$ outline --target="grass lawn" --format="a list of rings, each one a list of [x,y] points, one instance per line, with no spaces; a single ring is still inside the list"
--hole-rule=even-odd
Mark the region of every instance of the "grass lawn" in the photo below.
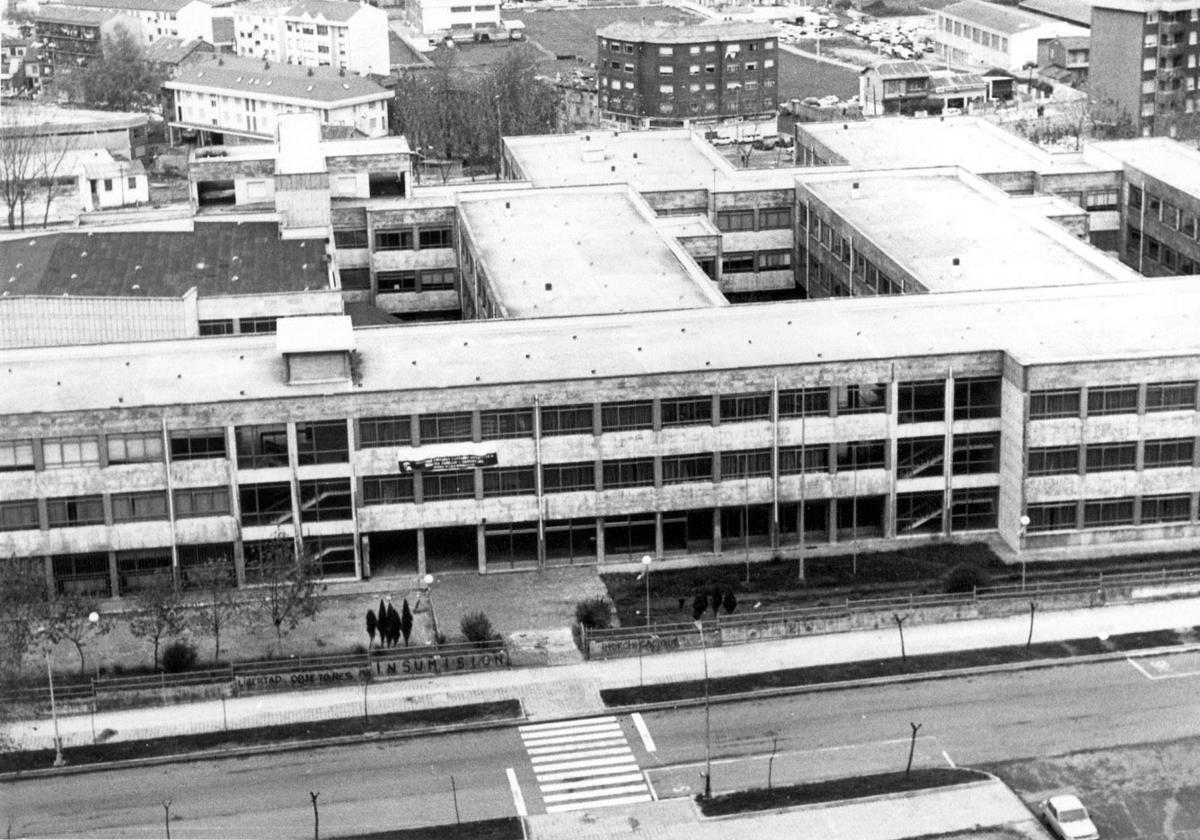
[[[715,588],[735,592],[742,611],[759,602],[761,610],[784,609],[804,605],[824,606],[822,599],[840,600],[844,598],[915,592],[942,592],[942,579],[948,570],[961,563],[971,563],[986,569],[995,579],[1014,573],[984,543],[964,544],[945,543],[892,551],[858,554],[856,564],[851,554],[807,558],[805,582],[798,581],[796,561],[783,559],[751,564],[748,585],[745,565],[734,562],[724,565],[682,569],[652,570],[650,579],[651,617],[658,622],[691,621],[691,603],[698,593],[711,594]],[[632,573],[614,573],[601,575],[622,626],[645,624],[645,582]]]
[[[677,9],[662,7],[613,7],[563,10],[523,10],[506,12],[501,16],[505,19],[519,19],[525,23],[526,38],[537,43],[556,56],[566,56],[573,62],[576,56],[582,56],[585,62],[594,62],[597,57],[596,29],[618,21],[687,23],[700,21],[699,17]]]
[[[471,838],[471,840],[521,840],[524,836],[521,819],[517,817],[507,817],[450,825],[442,825],[384,831],[371,834],[339,835],[339,840],[459,840],[459,838]]]
[[[1119,651],[1131,651],[1200,641],[1200,627],[1184,630],[1164,630],[1115,635],[1103,640],[1093,637],[1079,639],[1037,643],[1030,646],[1018,645],[914,656],[902,659],[898,656],[870,660],[822,665],[709,679],[708,695],[719,696],[763,689],[807,686],[870,678],[902,675],[1049,659],[1068,660],[1072,657]],[[646,703],[669,702],[705,697],[704,680],[691,681],[600,690],[601,698],[606,706],[617,707]],[[898,635],[895,653],[899,653]]]
[[[957,768],[925,768],[914,770],[910,773],[898,772],[830,780],[774,788],[741,791],[715,796],[707,800],[698,795],[697,801],[703,814],[712,817],[887,794],[943,787],[989,779],[986,774],[973,770]]]
[[[826,63],[804,56],[800,56],[785,50],[778,50],[778,89],[780,102],[809,97],[820,98],[829,95],[836,95],[843,100],[858,95],[858,74],[854,70]]]
[[[140,758],[181,755],[209,750],[310,741],[327,738],[378,733],[400,732],[453,724],[518,719],[521,714],[521,705],[516,699],[443,708],[376,715],[366,719],[360,718],[340,719],[151,739],[112,742],[81,747],[68,747],[62,750],[68,765],[86,765]],[[0,753],[0,772],[12,772],[51,767],[54,757],[54,750]]]

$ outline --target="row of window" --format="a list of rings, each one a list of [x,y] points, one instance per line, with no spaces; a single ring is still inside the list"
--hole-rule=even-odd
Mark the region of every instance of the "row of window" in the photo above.
[[[761,271],[789,270],[792,266],[792,252],[788,250],[768,250],[770,251],[729,252],[723,253],[721,263],[723,275]]]
[[[277,330],[277,316],[262,316],[260,317],[244,317],[237,319],[211,319],[199,321],[199,336],[204,337],[239,334],[274,334]]]
[[[1196,410],[1197,383],[1193,381],[1149,383],[1145,385],[1144,409],[1139,402],[1142,386],[1135,384],[1116,386],[1088,387],[1086,400],[1087,416],[1128,414],[1184,410]],[[1081,388],[1038,390],[1030,393],[1029,419],[1043,419],[1079,417],[1084,404]]]
[[[158,431],[116,433],[105,436],[102,444],[98,434],[41,439],[42,466],[47,469],[146,462],[179,461],[227,457],[226,431],[221,428],[170,430],[165,437]],[[367,448],[476,440],[472,411],[418,415],[414,429],[412,415],[365,418],[359,421],[360,447]],[[543,436],[603,433],[654,428],[654,400],[612,403],[584,404],[542,407],[541,426]],[[667,398],[659,400],[660,424],[665,427],[771,420],[771,392],[748,394]],[[886,383],[868,383],[843,386],[780,390],[779,417],[822,416],[886,412]],[[289,466],[287,424],[279,423],[234,427],[238,465],[246,469]],[[297,463],[302,466],[326,463],[343,463],[349,460],[348,425],[341,420],[297,422]],[[935,380],[898,384],[898,420],[903,423],[944,420],[945,382]],[[1000,416],[1000,380],[995,378],[957,379],[954,384],[953,418],[958,420]],[[533,437],[533,408],[515,408],[479,411],[479,440]],[[0,471],[33,470],[36,464],[33,439],[0,441]]]
[[[1030,448],[1028,459],[1028,475],[1032,476],[1089,473],[1138,469],[1138,447],[1142,447],[1142,466],[1147,469],[1193,466],[1196,451],[1194,438],[1149,439],[1143,442],[1092,443],[1084,445],[1056,446]]]
[[[974,42],[995,51],[1008,52],[1008,38],[1003,36],[957,20],[953,20],[947,17],[942,17],[942,24],[943,31]]]
[[[716,226],[721,232],[733,232],[780,229],[792,229],[792,208],[788,206],[755,209],[751,208],[743,209],[723,210],[717,211]]]
[[[1140,211],[1145,204],[1144,217],[1161,222],[1166,226],[1182,232],[1194,240],[1200,240],[1200,222],[1197,217],[1153,193],[1132,185],[1128,189],[1128,205],[1131,210]],[[1132,215],[1142,217],[1140,212]]]
[[[377,229],[374,233],[374,249],[378,251],[393,250],[405,250],[453,247],[453,227],[446,225],[436,226],[412,226],[394,229]],[[334,241],[337,248],[356,249],[368,247],[369,237],[366,229],[334,229]]]
[[[607,49],[614,53],[632,54],[636,51],[633,43],[613,41],[609,42],[601,38],[600,43],[601,50]],[[726,56],[736,55],[744,49],[747,52],[758,52],[760,43],[754,42],[745,44],[727,43],[723,44],[723,51]],[[719,44],[713,43],[699,45],[688,45],[687,50],[687,55],[698,55],[702,53],[717,53]],[[675,54],[676,46],[659,46],[656,53],[660,56],[671,56]],[[775,42],[772,38],[762,42],[761,46],[763,50],[770,50],[775,48]],[[685,49],[681,44],[678,48],[681,54]]]
[[[46,527],[55,528],[106,524],[103,499],[101,494],[46,498]],[[112,494],[110,498],[112,522],[117,523],[164,520],[168,519],[167,495],[164,490]],[[225,487],[177,489],[174,494],[175,518],[188,518],[227,515],[231,512],[229,490]],[[0,531],[35,530],[41,527],[37,499],[0,501]]]
[[[434,269],[387,271],[375,271],[375,277],[378,293],[415,293],[433,291],[453,290],[456,285],[456,270],[452,268],[438,268]],[[342,289],[352,291],[371,290],[371,270],[367,267],[356,267],[339,269]]]
[[[1084,499],[1081,505],[1075,500],[1028,505],[1026,513],[1030,520],[1027,531],[1032,533],[1053,531],[1113,527],[1192,521],[1192,498],[1190,493],[1167,494],[1105,499]]]
[[[1126,255],[1135,262],[1140,258],[1159,265],[1165,270],[1182,275],[1190,275],[1196,273],[1197,263],[1150,235],[1143,236],[1141,230],[1129,224],[1126,229]]]

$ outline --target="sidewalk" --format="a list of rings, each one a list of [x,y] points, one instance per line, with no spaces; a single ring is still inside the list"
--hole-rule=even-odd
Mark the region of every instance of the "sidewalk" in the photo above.
[[[1003,782],[996,780],[912,794],[879,797],[711,819],[701,817],[697,805],[689,798],[546,815],[532,815],[526,818],[529,840],[608,840],[619,837],[637,837],[646,840],[744,840],[748,838],[821,838],[825,840],[890,840],[967,831],[980,840],[991,838],[1045,840],[1048,836],[1020,799]]]
[[[405,711],[517,698],[531,721],[591,715],[605,710],[598,695],[601,688],[675,682],[700,678],[704,672],[704,651],[691,650],[643,657],[535,668],[520,668],[195,703],[59,717],[59,726],[64,746],[271,725],[398,711]],[[900,655],[898,633],[890,629],[797,638],[707,650],[707,665],[710,678]],[[1200,613],[1200,597],[1040,613],[1036,614],[1033,640],[1045,641],[1194,626]],[[915,655],[1025,643],[1029,629],[1029,615],[905,627],[906,653]],[[20,749],[53,748],[53,726],[49,719],[12,723],[7,730]]]

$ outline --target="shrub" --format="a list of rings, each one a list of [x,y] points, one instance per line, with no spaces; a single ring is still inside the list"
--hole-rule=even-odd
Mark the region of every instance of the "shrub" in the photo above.
[[[162,669],[168,673],[179,673],[188,670],[196,661],[197,653],[194,647],[185,641],[177,640],[166,647],[162,654]]]
[[[491,622],[481,610],[463,615],[460,624],[460,628],[463,635],[468,641],[481,645],[498,637],[494,631]]]
[[[590,630],[599,629],[608,629],[611,625],[611,606],[606,598],[597,596],[578,601],[575,610],[575,619],[579,625]]]
[[[986,571],[980,567],[973,564],[965,563],[953,567],[947,574],[944,580],[944,588],[946,593],[971,593],[974,589],[988,586],[991,582],[990,577]]]

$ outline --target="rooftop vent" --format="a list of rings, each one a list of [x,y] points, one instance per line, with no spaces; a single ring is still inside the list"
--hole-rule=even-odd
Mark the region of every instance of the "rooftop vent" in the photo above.
[[[956,267],[961,265],[960,264],[960,258],[956,257],[952,258],[952,265]]]

